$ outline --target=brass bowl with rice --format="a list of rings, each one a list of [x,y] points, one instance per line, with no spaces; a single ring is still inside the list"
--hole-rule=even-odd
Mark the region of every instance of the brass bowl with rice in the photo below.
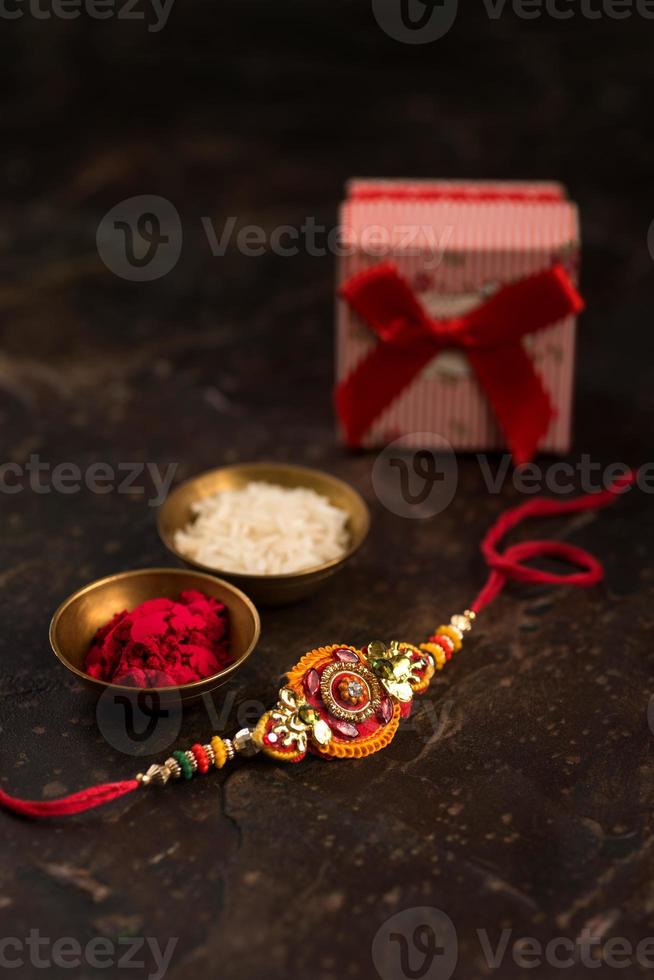
[[[183,483],[170,494],[159,512],[158,529],[163,543],[179,559],[191,567],[215,574],[237,585],[256,601],[270,605],[286,604],[312,594],[344,565],[361,546],[368,532],[370,520],[368,508],[362,498],[352,487],[328,473],[294,465],[262,462],[221,467],[201,474]]]

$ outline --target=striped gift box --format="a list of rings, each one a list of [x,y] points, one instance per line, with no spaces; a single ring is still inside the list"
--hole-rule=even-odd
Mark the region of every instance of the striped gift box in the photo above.
[[[340,216],[342,249],[339,261],[339,284],[376,263],[391,259],[408,282],[427,311],[436,318],[462,315],[489,297],[498,288],[549,268],[555,261],[562,264],[576,283],[579,259],[578,210],[559,183],[350,180]],[[362,446],[375,447],[403,437],[408,446],[425,445],[425,432],[447,440],[455,450],[469,451],[505,449],[504,437],[463,352],[443,350],[379,415],[362,440]],[[576,319],[574,315],[526,338],[525,344],[557,412],[538,448],[563,454],[570,448]],[[346,378],[378,341],[342,298],[337,303],[337,381]]]

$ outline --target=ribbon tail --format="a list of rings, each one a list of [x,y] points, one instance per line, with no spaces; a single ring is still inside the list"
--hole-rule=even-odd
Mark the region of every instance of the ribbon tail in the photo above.
[[[340,286],[340,295],[377,336],[385,341],[392,340],[397,337],[399,331],[406,332],[407,328],[414,331],[429,331],[429,321],[408,283],[398,272],[392,263],[382,263],[364,270],[353,276]]]
[[[500,424],[516,465],[528,462],[532,459],[555,414],[554,408],[541,380],[521,342],[517,341],[494,348],[473,348],[466,350],[471,364]]]
[[[391,263],[382,263],[353,276],[340,287],[341,296],[379,339],[379,344],[336,386],[334,399],[336,411],[342,425],[347,443],[351,447],[357,447],[376,419],[411,382],[417,374],[442,348],[430,333],[430,323],[408,284]]]
[[[411,350],[391,343],[379,343],[336,388],[334,398],[337,414],[342,425],[347,443],[352,448],[359,446],[364,436],[378,417],[402,392],[411,382],[419,371],[439,352],[433,341],[427,339],[415,345]]]

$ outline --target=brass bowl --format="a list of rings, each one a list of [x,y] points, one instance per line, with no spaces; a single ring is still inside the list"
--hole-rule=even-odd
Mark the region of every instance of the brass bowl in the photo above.
[[[316,592],[326,580],[337,572],[358,549],[366,538],[370,522],[369,511],[363,499],[352,487],[328,473],[299,466],[266,462],[228,466],[205,472],[183,483],[170,494],[159,512],[158,529],[162,541],[175,556],[190,567],[217,575],[239,586],[261,604],[279,605],[298,600]],[[316,491],[347,512],[350,543],[346,553],[340,558],[298,572],[276,575],[236,573],[223,568],[213,568],[188,558],[175,547],[175,533],[187,525],[193,519],[192,506],[196,501],[219,491],[239,489],[254,481],[262,481],[291,488],[305,487]]]
[[[97,630],[111,619],[115,613],[133,609],[144,601],[155,598],[177,599],[182,591],[195,589],[224,603],[229,613],[231,650],[235,660],[225,669],[204,679],[183,685],[146,689],[157,692],[162,702],[175,701],[190,702],[223,685],[245,662],[256,646],[260,633],[260,617],[251,600],[238,589],[214,576],[182,569],[168,568],[155,568],[123,572],[96,581],[75,592],[58,607],[51,621],[49,635],[52,648],[59,660],[84,683],[100,693],[109,688],[135,694],[141,689],[95,679],[81,669],[85,655]]]

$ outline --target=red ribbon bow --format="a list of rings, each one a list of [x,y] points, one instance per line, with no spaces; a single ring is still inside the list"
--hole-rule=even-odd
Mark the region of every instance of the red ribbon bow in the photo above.
[[[339,292],[352,308],[371,328],[381,341],[335,390],[336,408],[349,445],[356,447],[377,417],[441,350],[452,347],[464,350],[506,436],[507,443],[517,464],[530,461],[555,412],[521,339],[583,309],[583,301],[561,264],[500,289],[491,297],[466,315],[449,319],[433,319],[427,314],[407,283],[392,263],[382,263],[347,280]]]

